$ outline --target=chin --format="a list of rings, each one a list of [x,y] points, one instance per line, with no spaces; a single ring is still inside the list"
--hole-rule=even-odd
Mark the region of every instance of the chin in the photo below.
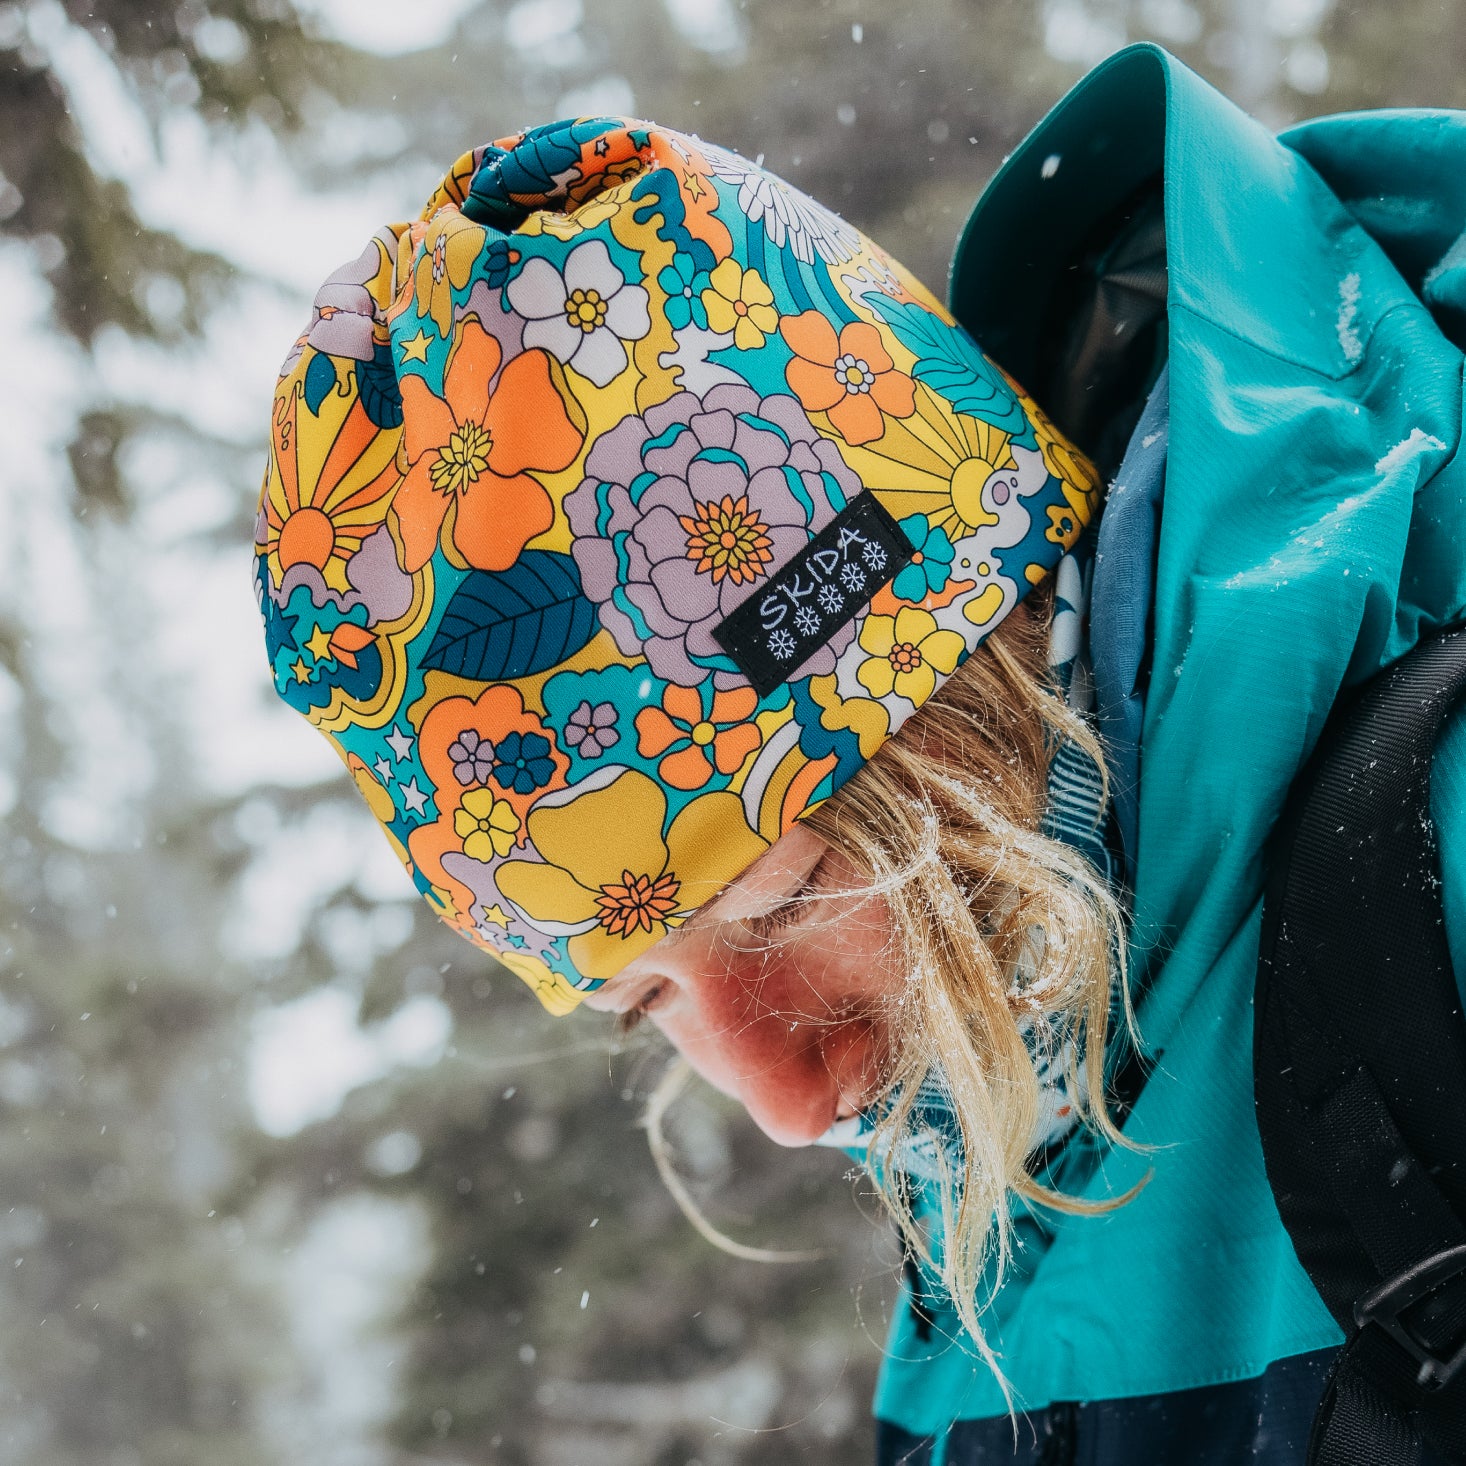
[[[826,1110],[794,1120],[784,1117],[775,1118],[759,1115],[750,1111],[750,1116],[767,1137],[784,1148],[801,1148],[810,1146],[826,1134],[837,1118],[833,1104]]]

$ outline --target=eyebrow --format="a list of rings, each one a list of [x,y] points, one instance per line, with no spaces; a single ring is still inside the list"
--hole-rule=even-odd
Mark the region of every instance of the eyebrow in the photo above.
[[[698,924],[717,903],[737,885],[738,881],[742,879],[742,872],[717,890],[713,896],[689,913],[678,926],[670,928],[663,941],[669,946],[674,945],[691,931],[703,929]],[[723,919],[710,917],[711,922],[715,925]]]
[[[692,928],[703,930],[704,926],[696,925],[722,898],[730,893],[748,873],[746,869],[719,889],[714,895],[691,913],[680,927],[671,929],[664,941],[671,945]],[[803,872],[790,891],[779,897],[765,911],[757,913],[753,919],[761,919],[781,909],[804,894],[829,853],[824,849],[818,855],[809,869]],[[747,918],[713,917],[707,924],[716,925]]]

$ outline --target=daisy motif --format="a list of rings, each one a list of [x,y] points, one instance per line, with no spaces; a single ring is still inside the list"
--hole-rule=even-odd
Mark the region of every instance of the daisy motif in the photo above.
[[[868,616],[859,634],[859,648],[869,655],[856,669],[856,678],[875,698],[885,698],[893,692],[919,708],[935,689],[938,674],[945,676],[954,671],[965,649],[963,637],[953,630],[941,628],[931,614],[916,607],[903,607],[895,617],[876,614]]]
[[[628,365],[627,343],[642,339],[651,330],[646,288],[630,284],[612,262],[605,243],[597,238],[575,247],[566,258],[563,273],[542,256],[532,257],[506,289],[512,309],[526,320],[524,348],[542,348],[600,388],[609,385]]]
[[[521,822],[507,801],[498,799],[487,789],[473,789],[464,795],[453,821],[455,833],[463,840],[463,852],[469,859],[483,863],[490,863],[495,856],[504,857],[513,846]]]

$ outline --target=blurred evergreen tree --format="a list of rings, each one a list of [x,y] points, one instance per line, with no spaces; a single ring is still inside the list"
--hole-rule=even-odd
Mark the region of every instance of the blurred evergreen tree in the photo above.
[[[268,382],[243,433],[223,430],[186,395],[217,317],[259,305],[238,261],[161,222],[105,132],[113,92],[158,143],[184,114],[225,152],[265,133],[310,187],[389,191],[408,215],[449,162],[472,143],[571,112],[630,110],[755,155],[869,231],[939,292],[960,222],[1001,157],[1083,68],[1121,39],[1155,36],[1273,121],[1347,105],[1457,102],[1463,34],[1439,0],[1403,0],[1384,16],[1361,4],[1167,0],[814,0],[596,0],[468,0],[447,44],[412,48],[416,11],[402,5],[400,54],[365,54],[328,39],[287,0],[31,0],[0,5],[0,285],[27,344],[0,391],[54,409],[43,423],[6,411],[14,452],[0,498],[0,1261],[0,1457],[30,1466],[253,1466],[308,1454],[328,1466],[787,1461],[823,1466],[869,1458],[867,1402],[893,1286],[894,1244],[852,1204],[841,1156],[778,1152],[717,1096],[694,1092],[671,1123],[680,1159],[714,1217],[742,1240],[826,1250],[822,1261],[781,1268],[726,1259],[693,1234],[660,1186],[635,1120],[663,1057],[651,1040],[615,1052],[598,1018],[548,1019],[511,979],[349,864],[322,880],[316,853],[377,840],[347,781],[220,783],[204,771],[186,678],[159,650],[169,627],[153,583],[191,574],[179,547],[228,546],[241,576],[263,448]],[[261,1133],[248,1089],[259,1013],[327,988],[348,994],[369,1038],[424,1005],[452,1021],[437,1062],[399,1064],[352,1089],[337,1112],[277,1138]],[[236,938],[253,881],[300,884],[300,940],[283,956]],[[133,361],[185,386],[129,391]],[[348,261],[364,239],[343,234],[333,252]]]
[[[307,34],[288,0],[65,0],[26,0],[0,7],[0,170],[8,184],[0,204],[6,237],[46,243],[57,324],[86,344],[108,324],[149,337],[176,338],[197,328],[231,270],[217,255],[191,248],[169,232],[151,227],[140,218],[126,183],[98,171],[91,143],[74,121],[73,100],[57,64],[57,52],[95,47],[156,128],[165,109],[187,105],[216,127],[240,128],[255,119],[274,129],[297,127],[306,101],[339,74],[340,47]],[[166,320],[147,307],[146,288],[161,275],[182,288],[182,305]]]
[[[340,48],[307,37],[291,9],[267,3],[41,2],[0,6],[0,240],[14,304],[10,345],[20,375],[59,363],[58,401],[75,412],[69,429],[5,414],[11,445],[5,493],[7,571],[0,593],[0,704],[8,713],[3,755],[9,787],[0,863],[0,1457],[29,1466],[157,1466],[277,1462],[279,1454],[257,1430],[261,1395],[278,1386],[284,1318],[250,1257],[243,1225],[214,1204],[245,1161],[234,1136],[250,1126],[241,1079],[252,991],[219,942],[241,856],[227,804],[202,800],[182,760],[184,743],[151,661],[135,566],[146,499],[119,466],[130,445],[159,422],[201,437],[167,401],[150,410],[111,396],[98,382],[91,353],[103,333],[173,347],[193,336],[232,284],[227,262],[144,220],[126,181],[98,166],[99,140],[76,122],[85,77],[112,86],[156,128],[167,109],[190,108],[220,130],[258,118],[287,127],[335,67]],[[229,445],[212,444],[214,458],[232,468]]]
[[[593,1439],[627,1459],[736,1460],[762,1454],[759,1435],[718,1437],[717,1414],[753,1427],[794,1422],[780,1439],[812,1462],[861,1455],[873,1352],[859,1332],[845,1277],[868,1271],[869,1228],[845,1205],[839,1156],[777,1165],[730,1111],[693,1101],[687,1154],[706,1185],[726,1184],[759,1233],[830,1244],[832,1261],[792,1272],[727,1262],[692,1234],[661,1188],[636,1128],[637,1084],[608,1076],[604,1045],[539,1013],[529,998],[420,911],[365,947],[343,934],[372,927],[378,907],[345,877],[306,918],[299,947],[282,960],[253,960],[232,950],[228,930],[253,867],[326,816],[368,829],[350,787],[260,788],[221,797],[197,771],[180,689],[147,651],[158,613],[140,584],[156,550],[148,525],[177,506],[136,463],[161,442],[204,463],[238,495],[234,511],[193,538],[245,537],[259,459],[191,413],[186,397],[132,397],[93,364],[124,345],[186,353],[245,286],[237,264],[156,224],[91,127],[105,114],[77,89],[114,85],[158,137],[182,108],[226,141],[260,124],[289,143],[300,171],[339,188],[351,168],[406,166],[420,195],[437,169],[478,135],[512,130],[534,79],[505,45],[503,15],[487,6],[470,16],[465,47],[505,110],[440,142],[428,121],[449,111],[441,53],[382,60],[323,42],[285,5],[116,3],[0,7],[0,229],[28,270],[37,327],[83,386],[36,518],[8,547],[19,571],[0,598],[0,649],[16,716],[7,754],[15,785],[0,868],[0,1019],[0,1393],[3,1454],[37,1466],[159,1466],[276,1461],[287,1440],[326,1459],[545,1459]],[[275,1141],[256,1131],[246,1089],[255,1011],[330,983],[357,992],[368,1025],[428,996],[453,1013],[454,1047],[432,1068],[401,1068],[356,1090],[338,1115]],[[345,1361],[320,1358],[301,1312],[335,1305],[291,1268],[348,1200],[369,1192],[425,1221],[427,1249],[403,1274],[421,1278],[386,1337],[401,1360],[395,1448],[375,1427],[391,1401],[331,1407],[331,1389],[377,1390],[372,1321],[334,1341]],[[343,160],[301,124],[346,118],[388,139]],[[27,596],[38,578],[78,582],[58,626]],[[366,1423],[353,1442],[330,1436],[343,1417]]]

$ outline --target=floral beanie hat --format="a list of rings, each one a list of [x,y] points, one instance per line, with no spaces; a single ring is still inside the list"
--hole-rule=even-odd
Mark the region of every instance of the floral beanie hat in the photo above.
[[[387,226],[323,286],[279,379],[256,535],[256,582],[276,691],[330,738],[414,881],[436,911],[563,1013],[689,916],[873,755],[1072,545],[1099,503],[1095,472],[920,284],[860,232],[762,168],[690,136],[619,118],[559,122],[463,155],[413,223]]]

